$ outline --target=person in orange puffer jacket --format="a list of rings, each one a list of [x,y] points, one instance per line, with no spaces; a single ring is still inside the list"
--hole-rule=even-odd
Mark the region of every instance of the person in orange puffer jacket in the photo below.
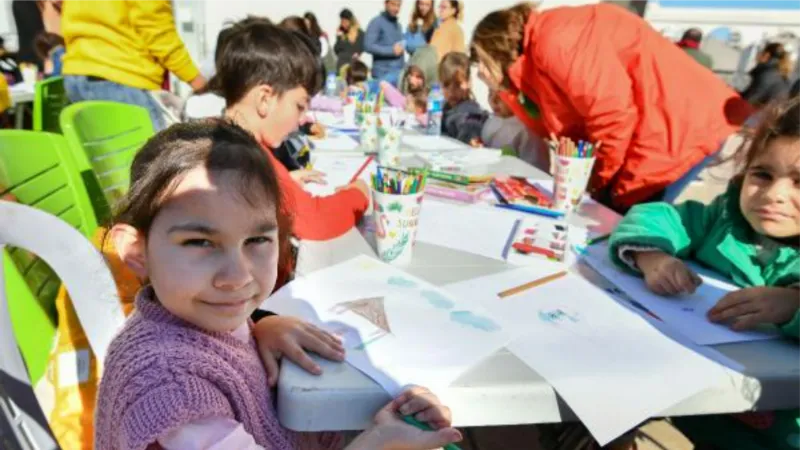
[[[553,134],[594,142],[601,141],[590,189],[596,198],[620,210],[624,210],[635,204],[656,198],[666,189],[708,156],[717,152],[726,137],[735,132],[753,110],[720,79],[662,36],[641,18],[618,6],[601,3],[575,7],[561,7],[539,12],[529,3],[488,14],[476,27],[471,44],[472,59],[479,63],[479,76],[493,89],[505,89],[504,99],[531,131],[542,136]]]

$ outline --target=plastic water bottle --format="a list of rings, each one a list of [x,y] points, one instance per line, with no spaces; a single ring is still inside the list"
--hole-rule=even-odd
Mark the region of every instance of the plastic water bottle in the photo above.
[[[442,123],[444,97],[441,88],[438,83],[433,85],[429,94],[427,104],[427,114],[428,118],[427,131],[428,135],[440,136]]]
[[[338,86],[336,74],[333,72],[328,72],[325,85],[325,95],[329,97],[336,97],[337,93]]]

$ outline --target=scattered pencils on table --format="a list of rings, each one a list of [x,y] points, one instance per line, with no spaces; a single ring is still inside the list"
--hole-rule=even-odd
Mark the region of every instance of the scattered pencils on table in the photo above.
[[[383,166],[379,166],[375,174],[371,174],[372,187],[374,191],[386,194],[403,195],[416,194],[423,191],[428,177],[426,172],[414,174],[407,171],[389,168]]]
[[[556,155],[565,157],[580,158],[592,158],[595,154],[602,144],[602,142],[592,143],[586,141],[580,140],[576,143],[571,139],[567,137],[562,137],[558,138],[555,134],[551,133],[550,138],[549,145]]]

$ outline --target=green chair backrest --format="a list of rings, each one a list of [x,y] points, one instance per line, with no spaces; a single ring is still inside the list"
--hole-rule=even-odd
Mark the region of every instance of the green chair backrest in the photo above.
[[[101,101],[87,101],[73,104],[64,109],[61,115],[61,127],[69,145],[78,168],[87,184],[93,204],[99,216],[103,219],[108,215],[108,205],[114,205],[128,190],[130,179],[130,167],[135,154],[154,133],[151,119],[147,110],[142,107],[120,103]],[[101,191],[98,193],[89,180],[88,172],[92,172]],[[105,210],[102,204],[105,200]]]
[[[0,197],[10,193],[21,203],[55,215],[77,229],[88,238],[94,234],[98,224],[87,193],[63,136],[51,133],[16,130],[0,130]],[[54,334],[57,321],[55,309],[55,299],[60,283],[58,277],[41,259],[30,253],[16,248],[8,248],[6,252],[15,265],[6,264],[6,273],[9,282],[8,291],[13,293],[11,309],[18,313],[11,317],[16,330],[28,338],[19,341],[33,381],[42,376],[52,342],[52,334],[33,335],[24,328],[48,329]],[[16,269],[27,285],[14,282],[15,276],[11,268]],[[48,317],[49,323],[42,323],[42,317]]]
[[[69,102],[66,94],[62,77],[53,77],[36,83],[33,110],[33,131],[45,131],[55,133],[61,133],[61,128],[59,119],[62,111]]]

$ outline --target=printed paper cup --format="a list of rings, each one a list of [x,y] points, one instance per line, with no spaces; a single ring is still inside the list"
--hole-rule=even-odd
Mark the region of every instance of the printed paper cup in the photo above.
[[[359,113],[357,116],[357,122],[359,129],[360,147],[366,152],[377,152],[379,143],[378,126],[379,118],[377,114],[363,113]]]
[[[577,209],[581,202],[590,178],[595,158],[579,158],[554,155],[553,173],[554,179],[554,208],[561,211],[567,212],[571,212]]]
[[[378,256],[383,261],[393,265],[406,266],[410,264],[417,231],[423,192],[405,195],[387,194],[372,190],[373,204],[373,214],[375,222],[375,236]]]
[[[400,164],[400,146],[402,138],[402,128],[391,126],[386,126],[378,125],[378,160],[379,164],[384,166],[395,167]]]

